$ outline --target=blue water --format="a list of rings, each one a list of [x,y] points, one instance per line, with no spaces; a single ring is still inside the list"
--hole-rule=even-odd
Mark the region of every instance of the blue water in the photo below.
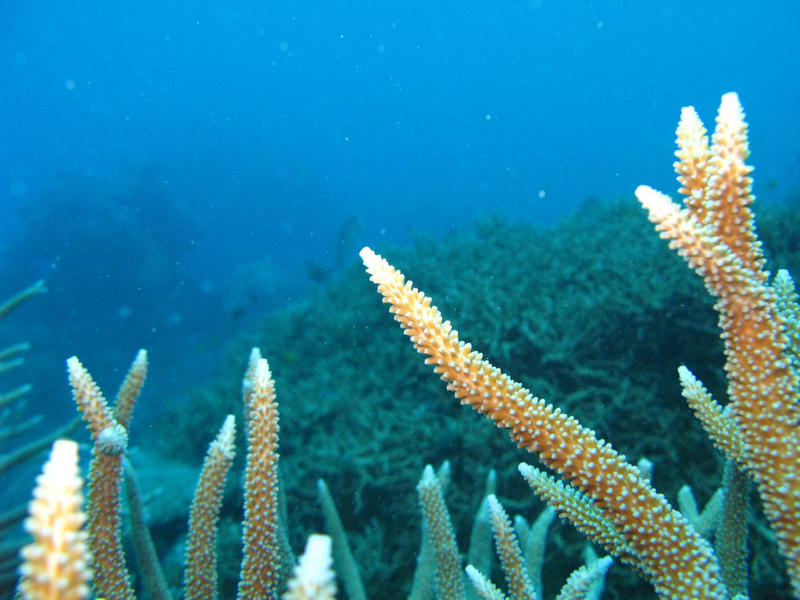
[[[147,346],[164,389],[185,387],[190,375],[177,366],[196,359],[213,371],[214,348],[265,312],[303,297],[314,285],[308,263],[336,272],[341,226],[350,221],[348,254],[354,261],[359,245],[405,244],[417,233],[440,235],[491,211],[537,223],[552,223],[590,197],[617,198],[645,182],[671,192],[674,131],[681,106],[693,104],[710,125],[722,92],[737,90],[749,117],[758,196],[780,202],[800,189],[800,78],[797,62],[800,4],[792,1],[738,2],[550,1],[506,2],[166,2],[138,2],[5,2],[0,9],[0,262],[4,295],[43,276],[51,291],[2,325],[33,340],[35,352],[49,360],[37,373],[40,405],[46,395],[55,414],[72,414],[61,373],[64,358],[76,352],[111,392],[138,346]],[[238,303],[230,300],[233,271],[267,265],[264,283]]]

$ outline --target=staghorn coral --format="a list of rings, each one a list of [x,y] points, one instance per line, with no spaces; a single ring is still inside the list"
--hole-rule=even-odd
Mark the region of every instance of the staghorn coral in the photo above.
[[[800,596],[800,476],[800,377],[791,356],[796,354],[786,333],[794,316],[782,312],[776,291],[769,284],[761,244],[755,233],[754,216],[750,208],[753,201],[751,167],[745,163],[749,153],[744,115],[736,93],[723,95],[710,147],[706,131],[692,107],[683,109],[678,130],[678,146],[676,168],[685,198],[683,208],[664,195],[642,185],[635,192],[660,233],[704,281],[707,289],[717,300],[715,305],[725,349],[730,419],[742,440],[744,466],[757,485],[765,510],[785,559],[795,595]]]
[[[721,352],[712,307],[699,282],[652,232],[643,212],[629,198],[625,202],[587,203],[581,213],[547,229],[489,219],[440,241],[419,239],[413,249],[397,250],[400,265],[413,265],[419,281],[459,317],[459,325],[476,338],[493,339],[489,356],[530,388],[542,391],[630,457],[648,456],[655,464],[655,485],[671,499],[688,480],[703,503],[715,491],[722,465],[681,401],[674,369],[678,361],[701,367],[695,371],[718,396],[724,392]],[[311,299],[270,316],[261,328],[235,344],[220,378],[199,382],[188,411],[179,397],[167,401],[169,432],[156,428],[146,445],[163,454],[193,460],[205,450],[201,433],[217,426],[220,412],[237,412],[241,355],[257,342],[271,358],[281,399],[281,422],[292,434],[282,439],[282,465],[293,543],[299,548],[306,533],[323,525],[316,504],[316,479],[324,477],[336,498],[348,498],[339,509],[368,590],[390,588],[387,598],[405,597],[414,567],[417,532],[401,524],[418,521],[418,507],[408,491],[425,463],[452,457],[454,477],[460,481],[447,494],[459,540],[467,538],[487,467],[497,466],[505,503],[518,512],[537,508],[514,466],[525,458],[500,432],[468,412],[459,410],[407,349],[369,294],[362,276],[354,269],[319,290]],[[578,563],[584,540],[568,528],[557,524],[550,537],[545,570],[545,597],[552,595]],[[758,559],[750,578],[755,597],[766,585],[778,586],[780,566],[770,540],[754,528]],[[647,596],[648,587],[624,568],[610,571],[606,597]],[[769,249],[792,216],[766,205],[760,235]],[[220,563],[223,587],[235,589],[239,574],[237,561]],[[174,543],[179,524],[160,527],[162,548]],[[222,507],[232,522],[241,520],[237,508],[231,502]],[[779,253],[775,259],[791,267],[792,256]],[[519,256],[519,262],[497,269],[510,256]],[[554,343],[559,349],[548,355],[546,345]],[[675,356],[675,365],[663,360],[664,355]],[[671,432],[684,431],[677,440]]]
[[[112,599],[131,600],[134,596],[129,574],[126,569],[121,540],[120,491],[122,472],[122,459],[127,448],[128,438],[126,429],[116,421],[113,412],[96,383],[75,356],[67,360],[69,378],[75,401],[87,423],[93,442],[92,457],[89,476],[88,531],[95,575],[95,585],[100,594]]]
[[[218,599],[217,570],[217,524],[227,474],[233,462],[234,454],[235,423],[233,415],[228,415],[215,439],[210,445],[203,464],[196,488],[190,511],[184,582],[184,592],[186,600],[214,600]]]
[[[245,496],[243,529],[244,547],[239,587],[237,598],[244,600],[253,597],[273,597],[279,588],[281,559],[278,509],[278,415],[273,379],[266,359],[262,358],[258,349],[254,348],[251,352],[248,368],[243,384],[243,393],[247,426],[247,442],[248,450],[244,487]]]
[[[89,582],[91,578],[90,559],[86,533],[83,529],[86,518],[82,508],[83,501],[82,490],[83,481],[79,474],[78,453],[78,444],[68,440],[58,440],[53,444],[50,456],[37,480],[34,497],[29,506],[30,515],[26,522],[26,529],[34,539],[22,551],[24,563],[20,570],[21,577],[19,588],[21,597],[25,600],[83,600],[89,597]]]
[[[497,426],[508,430],[512,438],[519,446],[537,454],[543,463],[557,472],[576,489],[592,501],[602,514],[602,518],[624,538],[627,554],[635,556],[635,566],[643,571],[663,598],[697,597],[723,600],[726,592],[719,577],[719,569],[710,547],[681,514],[671,508],[664,497],[650,487],[638,470],[591,430],[581,426],[576,420],[538,398],[487,361],[467,343],[461,341],[449,321],[445,321],[430,299],[417,289],[386,261],[368,248],[363,248],[361,255],[371,279],[417,351],[427,356],[426,360],[461,402],[488,416]],[[614,545],[605,545],[609,552],[619,551]],[[602,537],[593,540],[602,543]]]
[[[370,423],[370,418],[363,418],[365,427],[362,431],[367,431],[370,425],[373,430],[377,428],[380,435],[388,439],[393,434],[398,432],[403,433],[402,429],[407,426],[412,425],[418,422],[426,421],[429,429],[444,429],[440,425],[438,418],[451,415],[437,414],[437,411],[431,410],[417,412],[409,411],[408,419],[404,421],[398,418],[397,404],[391,404],[391,401],[396,400],[395,395],[400,384],[397,389],[389,389],[386,393],[386,398],[381,397],[381,402],[385,401],[387,405],[377,408],[380,417],[377,421],[382,421],[385,416],[386,421],[378,424],[374,420]],[[495,323],[496,327],[491,330],[497,335],[493,347],[493,351],[502,356],[506,356],[516,362],[522,362],[526,353],[518,351],[519,347],[526,348],[538,348],[534,342],[542,343],[538,341],[547,335],[547,330],[543,328],[539,336],[535,335],[531,335],[531,326],[519,323],[513,324],[509,327],[504,320],[505,314],[503,318],[495,319]],[[391,483],[392,479],[389,479],[389,473],[382,473],[381,469],[385,467],[390,470],[394,463],[393,459],[395,455],[402,460],[402,453],[408,449],[401,447],[397,449],[397,453],[388,458],[382,453],[382,447],[371,440],[368,442],[361,441],[360,435],[351,433],[346,439],[344,443],[337,442],[342,445],[332,446],[334,450],[339,450],[349,442],[356,441],[360,441],[362,446],[354,452],[359,460],[360,464],[356,465],[362,469],[363,482],[366,482],[361,489],[366,491],[363,495],[369,495],[370,477],[373,473],[369,469],[374,469],[378,474],[382,474],[386,479],[380,479],[381,483]],[[580,377],[584,377],[590,380],[599,383],[598,389],[603,389],[602,385],[609,386],[606,388],[609,396],[612,396],[611,390],[619,389],[618,381],[616,388],[614,382],[615,378],[607,375],[603,376],[601,372],[600,363],[593,365],[594,368],[583,369],[584,373],[580,373],[581,369],[576,369],[578,376],[571,380],[566,379],[566,375],[569,371],[569,361],[574,360],[574,356],[584,350],[584,346],[591,346],[591,344],[583,344],[580,335],[573,335],[571,339],[579,347],[577,352],[570,353],[565,345],[563,356],[553,357],[547,357],[546,362],[541,355],[533,354],[540,364],[544,364],[555,365],[560,367],[559,373],[563,373],[565,377],[564,383],[568,383],[571,386],[578,387],[581,381]],[[331,387],[335,384],[341,384],[345,391],[341,392],[342,397],[337,399],[342,401],[340,406],[331,409],[323,407],[321,418],[317,414],[311,419],[320,418],[313,424],[325,427],[341,427],[347,425],[347,417],[337,415],[337,409],[344,407],[345,392],[349,393],[353,386],[359,384],[358,377],[364,374],[352,363],[348,363],[350,370],[348,375],[348,368],[343,369],[345,376],[341,380],[332,381],[334,375],[338,373],[333,367],[337,361],[331,360],[327,367],[331,367],[330,371],[321,376],[328,381],[323,380],[324,384]],[[317,353],[328,349],[335,344],[340,344],[342,340],[353,340],[358,341],[362,338],[367,338],[374,334],[375,326],[380,321],[376,318],[372,320],[367,319],[370,325],[371,330],[367,333],[361,332],[349,335],[342,335],[341,337],[331,336],[329,331],[324,330],[313,333],[322,340],[320,347],[316,348]],[[389,370],[396,368],[398,363],[394,360],[394,356],[375,359],[377,355],[373,355],[368,352],[376,346],[371,347],[367,346],[367,349],[360,348],[360,350],[366,353],[376,371],[381,370],[377,367],[389,366]],[[303,367],[307,367],[309,357],[314,356],[314,352],[310,351],[306,354],[294,353],[294,360],[291,355],[291,351],[285,351],[284,356],[284,364],[290,364],[294,361],[297,362],[297,357],[301,355],[303,364],[300,369],[302,371]],[[514,343],[507,344],[502,341],[502,331],[510,331],[517,334],[517,338],[513,341],[518,343],[521,338],[526,341],[519,345],[515,351]],[[319,392],[320,388],[315,386],[321,381],[317,379],[311,379],[310,381],[306,381],[304,389],[316,398],[320,398]],[[418,372],[411,368],[407,370],[401,370],[397,373],[392,373],[391,381],[397,380],[401,382],[406,381],[409,374],[413,375]],[[352,328],[353,321],[348,318],[343,318],[340,313],[335,313],[337,326],[345,329],[348,327]],[[631,311],[630,307],[627,308],[623,305],[616,306],[612,304],[609,308],[609,313],[615,316],[624,314],[627,311]],[[476,456],[479,457],[482,453],[481,449],[468,448],[465,443],[460,449],[468,453],[473,453],[472,459],[477,462]],[[442,437],[447,437],[448,441],[455,440],[456,435],[464,435],[464,431],[459,432],[457,427],[454,427],[452,438],[441,435],[442,431],[429,431],[429,433],[434,433],[439,434],[439,444]],[[319,458],[324,457],[326,453],[332,450],[330,445],[326,447],[323,444],[318,453],[314,454],[314,458]],[[302,439],[297,445],[308,444],[308,439],[309,433],[305,430],[301,435]],[[382,377],[370,374],[366,386],[374,384],[376,378],[384,381]],[[299,319],[295,324],[301,323],[309,321],[309,315],[305,312],[303,319]],[[573,272],[565,275],[567,281],[577,277],[577,273]],[[554,301],[551,315],[559,313],[557,304]],[[585,295],[586,290],[580,288],[576,296],[580,297]],[[594,324],[593,331],[602,331],[603,327]],[[646,300],[645,286],[641,295],[646,307]],[[641,314],[647,315],[646,309],[640,313],[634,310],[633,314],[638,316]],[[568,317],[574,321],[576,313],[569,312]],[[479,308],[480,302],[474,299],[473,307]],[[524,302],[524,296],[517,294],[516,299],[523,298],[520,302]],[[333,464],[320,467],[334,469]],[[507,241],[500,236],[500,242],[507,244]],[[335,312],[330,310],[330,304],[324,308],[329,312]],[[498,296],[497,290],[492,291],[491,289],[486,292],[491,292]],[[345,346],[343,349],[346,352],[353,350]],[[303,407],[295,407],[301,409],[296,412],[302,414]],[[373,551],[375,546],[366,546]],[[305,340],[299,340],[304,343],[309,339],[306,336]],[[375,397],[367,399],[371,402],[375,400]],[[445,444],[438,451],[444,451]],[[595,274],[599,277],[603,274],[599,272]],[[475,298],[480,298],[480,294],[475,294]],[[339,333],[334,327],[332,327],[332,331]],[[501,243],[501,250],[505,251],[508,248],[503,248]],[[701,302],[695,306],[704,306]],[[432,428],[430,423],[437,423]],[[469,504],[469,497],[466,502],[462,504]],[[433,264],[434,259],[432,258],[429,263]],[[614,273],[622,274],[623,270]],[[407,405],[414,406],[410,401]],[[652,395],[647,398],[652,401]],[[459,469],[464,469],[463,463]],[[669,306],[669,299],[665,302]],[[377,452],[382,454],[376,457]],[[615,310],[620,312],[615,315]],[[616,349],[623,344],[618,344]],[[358,506],[358,501],[353,503]],[[414,403],[419,402],[415,398]],[[318,408],[315,404],[312,408]],[[309,408],[308,413],[313,412]],[[450,419],[442,419],[443,422]],[[469,425],[466,432],[469,433]],[[352,519],[357,522],[360,519]],[[659,465],[663,464],[658,460]],[[419,388],[413,390],[417,392]],[[353,416],[351,412],[348,416]],[[576,403],[579,399],[580,398],[576,398]],[[509,229],[515,229],[510,226]],[[558,333],[552,335],[558,336]],[[587,338],[590,343],[591,339]],[[358,420],[357,414],[355,419]],[[590,318],[587,323],[592,320]],[[309,406],[313,404],[309,402]],[[460,426],[460,422],[456,421]],[[554,280],[558,278],[553,277]],[[702,329],[699,331],[706,331]],[[499,330],[501,333],[497,334]],[[415,433],[419,431],[418,428]],[[377,539],[373,537],[372,540]]]
[[[78,531],[86,517],[79,510],[81,481],[77,474],[77,444],[61,440],[56,447],[72,451],[44,471],[62,470],[66,481],[43,480],[34,495],[57,507],[72,508],[64,517],[71,528],[66,535],[81,545],[74,550],[64,546],[59,535],[49,542],[48,518],[55,512],[38,500],[31,504],[31,529],[37,541],[27,552],[18,591],[27,599],[60,600],[58,573],[64,573],[66,598],[84,598],[88,595],[89,551],[95,571],[94,590],[108,600],[136,598],[121,544],[121,508],[120,487],[129,421],[147,375],[147,353],[140,350],[119,390],[112,409],[95,381],[75,356],[68,359],[67,365],[74,398],[87,423],[94,447],[89,480],[88,532]],[[245,528],[239,597],[276,599],[286,556],[279,534],[277,455],[278,424],[273,381],[266,361],[254,347],[251,352],[242,388],[247,425],[247,471],[245,483]],[[235,418],[228,415],[216,439],[209,446],[191,504],[184,579],[184,597],[208,600],[217,598],[217,529],[226,476],[235,454]],[[310,536],[308,546],[288,586],[285,598],[332,600],[335,596],[334,572],[330,567],[330,537],[322,535]],[[148,597],[168,600],[169,596],[142,511],[140,493],[130,464],[125,464],[132,522],[142,530],[135,532],[135,549]]]
[[[39,433],[34,438],[30,435],[42,421],[42,415],[29,416],[26,403],[34,386],[28,383],[13,382],[15,375],[26,362],[25,356],[31,345],[25,341],[10,344],[0,348],[0,375],[4,375],[4,384],[12,388],[0,392],[0,476],[7,477],[12,470],[25,464],[28,460],[47,449],[56,440],[69,434],[80,423],[77,419],[55,430]],[[0,539],[5,543],[0,548],[0,596],[10,592],[16,579],[16,568],[19,563],[18,551],[22,543],[21,539],[12,539],[26,513],[25,506],[11,506],[11,493],[0,504]],[[39,280],[21,290],[0,304],[0,321],[31,299],[47,292],[45,281]]]
[[[304,551],[295,570],[287,591],[283,596],[284,600],[334,600],[336,592],[335,575],[332,568],[331,549],[331,540],[325,535],[313,535],[309,537]]]
[[[786,319],[798,313],[780,308],[775,290],[768,285],[761,246],[753,225],[750,167],[744,164],[748,154],[746,125],[736,94],[724,95],[711,147],[693,108],[684,109],[678,131],[677,170],[687,208],[681,209],[664,195],[642,185],[635,192],[662,234],[704,280],[710,293],[718,298],[716,308],[725,349],[730,405],[730,417],[744,449],[729,458],[741,460],[755,480],[788,567],[796,595],[800,597],[800,532],[796,516],[800,505],[798,379]],[[406,335],[459,400],[487,416],[562,477],[578,498],[581,511],[573,511],[566,502],[558,507],[582,526],[582,530],[613,554],[624,557],[652,583],[661,598],[695,597],[721,600],[730,597],[712,549],[683,516],[649,485],[640,472],[593,432],[529,392],[465,344],[428,297],[374,251],[364,247],[360,254],[370,276]],[[603,527],[585,524],[589,512]],[[704,389],[697,397],[710,403]],[[796,297],[787,294],[788,302],[796,306]],[[611,537],[596,532],[610,528]]]

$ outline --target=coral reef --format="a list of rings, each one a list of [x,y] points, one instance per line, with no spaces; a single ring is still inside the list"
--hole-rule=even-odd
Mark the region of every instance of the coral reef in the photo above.
[[[631,198],[609,203],[589,201],[578,214],[548,229],[491,218],[441,240],[420,238],[413,248],[392,250],[398,264],[413,269],[417,282],[442,301],[441,308],[458,315],[459,328],[475,339],[488,340],[486,355],[530,388],[555,401],[631,457],[648,456],[655,464],[654,483],[671,500],[688,481],[701,502],[711,497],[723,469],[708,440],[681,401],[674,367],[681,362],[701,367],[695,373],[720,397],[724,392],[722,353],[712,306],[701,285],[652,233],[645,216]],[[294,546],[299,548],[306,533],[323,526],[315,492],[317,478],[324,477],[334,495],[368,590],[387,589],[389,581],[410,581],[418,539],[419,510],[411,490],[424,464],[451,458],[455,485],[448,490],[448,502],[459,539],[465,539],[480,501],[487,468],[497,468],[505,506],[516,512],[536,511],[537,505],[513,466],[525,457],[492,427],[452,404],[436,381],[403,345],[372,298],[362,276],[355,267],[316,292],[312,298],[270,316],[262,327],[234,344],[220,380],[200,381],[187,402],[174,397],[164,404],[172,436],[157,428],[143,445],[186,463],[196,461],[223,412],[238,412],[239,399],[235,391],[243,351],[257,343],[272,360],[284,428],[292,432],[283,439],[282,469]],[[797,212],[790,208],[762,207],[760,235],[779,264],[798,266]],[[568,528],[557,526],[551,534],[546,558],[545,596],[550,596],[577,566],[584,542]],[[765,527],[758,525],[752,533],[755,557],[750,583],[755,597],[765,597],[770,586],[781,586],[780,566]],[[605,597],[647,597],[647,587],[624,569],[611,569]],[[157,527],[163,552],[179,540],[180,519]],[[220,562],[222,589],[235,587],[239,558]],[[237,493],[230,493],[222,513],[238,521]],[[391,585],[387,597],[405,597],[408,589]]]
[[[393,282],[396,272],[369,253],[370,270],[396,305],[421,303],[452,344],[442,354],[435,339],[422,344],[414,310],[404,312],[403,322],[437,363],[459,395],[510,428],[517,442],[548,454],[547,464],[569,477],[580,494],[567,498],[592,520],[588,535],[649,576],[664,597],[680,596],[684,585],[703,587],[709,597],[722,593],[714,560],[693,529],[702,532],[700,511],[684,509],[685,519],[667,507],[665,498],[650,491],[648,464],[628,465],[596,437],[615,440],[615,447],[634,460],[647,456],[653,463],[653,484],[671,500],[680,496],[684,507],[695,501],[681,486],[690,481],[698,499],[713,498],[724,465],[679,399],[680,389],[673,370],[680,363],[690,364],[714,396],[724,396],[727,365],[714,323],[714,312],[700,285],[654,236],[631,200],[606,205],[591,203],[552,230],[489,219],[444,241],[420,240],[412,250],[396,252],[399,265],[414,272],[417,282],[442,300],[443,311],[459,315],[459,328],[487,342],[486,358],[548,398],[559,399],[558,407],[535,404],[554,437],[581,441],[582,448],[598,453],[607,467],[625,472],[608,488],[590,460],[562,455],[562,447],[519,423],[506,404],[483,402],[508,388],[511,400],[524,403],[522,388],[461,346],[422,295]],[[456,538],[464,538],[481,503],[484,476],[496,466],[504,505],[516,512],[529,512],[535,505],[515,468],[522,456],[496,428],[455,406],[391,328],[362,277],[354,268],[315,292],[312,298],[270,317],[256,333],[234,343],[222,380],[200,383],[187,401],[171,400],[164,430],[153,430],[145,442],[149,450],[194,463],[224,412],[243,413],[234,391],[244,346],[261,345],[272,361],[281,408],[281,428],[291,431],[282,446],[282,491],[287,492],[288,524],[295,545],[322,524],[316,497],[317,479],[326,478],[369,591],[384,598],[405,598],[409,590],[396,582],[411,582],[412,564],[419,542],[419,510],[410,490],[423,465],[448,457],[453,459],[448,502]],[[750,590],[753,598],[789,598],[778,558],[765,541],[769,536],[763,521],[753,522]],[[578,564],[584,541],[563,526],[553,533],[545,558],[544,597],[553,597],[555,589]],[[764,220],[761,239],[783,236],[774,246],[780,264],[796,267],[797,239],[784,222],[798,219],[796,211]],[[246,495],[251,483],[235,482],[233,493],[214,501],[222,510],[220,533],[224,540],[238,535],[239,494]],[[611,569],[606,598],[648,597],[653,593],[627,570]],[[663,569],[664,531],[691,541],[688,558],[675,553],[667,563],[684,573],[684,580]],[[240,557],[220,555],[220,587],[228,597],[239,576]],[[113,421],[94,431],[95,443],[106,456],[121,448]],[[181,544],[181,534],[167,522],[160,526],[155,548],[165,556]],[[680,371],[685,395],[710,406],[712,395],[686,370]],[[553,486],[552,497],[568,494],[546,474],[525,465],[522,471],[531,486]],[[486,376],[486,394],[478,394],[460,370],[462,358]],[[675,211],[648,200],[664,230],[671,231]],[[751,439],[730,458],[746,461],[757,442]],[[640,517],[661,536],[642,537],[635,526]],[[509,537],[507,520],[495,499],[491,509]],[[494,587],[471,569],[470,577],[495,597]],[[684,171],[687,189],[704,179]],[[763,268],[760,255],[747,264],[754,273]],[[686,235],[685,223],[670,234],[677,240]],[[634,495],[638,504],[619,501],[625,493]],[[588,432],[563,413],[578,415]],[[773,353],[772,364],[787,368]]]
[[[800,527],[796,519],[800,498],[797,469],[800,464],[798,337],[800,307],[792,278],[783,270],[769,283],[761,244],[755,232],[751,173],[746,123],[736,93],[723,95],[711,143],[692,106],[683,109],[678,130],[677,170],[684,206],[644,185],[635,193],[659,232],[700,277],[713,297],[724,347],[729,403],[723,409],[683,365],[679,370],[682,386],[704,427],[728,460],[727,473],[739,469],[754,479],[796,595],[800,595]],[[644,575],[662,599],[703,598],[724,600],[746,596],[746,549],[747,489],[730,476],[725,478],[722,517],[712,545],[687,519],[650,485],[650,477],[586,427],[556,407],[535,396],[471,348],[427,296],[382,257],[365,247],[360,254],[371,280],[414,347],[460,401],[488,417],[561,479],[559,483],[543,473],[532,482],[530,466],[521,467],[533,489],[591,540]]]
[[[399,265],[413,265],[417,282],[443,301],[442,309],[459,315],[459,329],[487,342],[487,357],[591,426],[631,457],[647,456],[655,463],[655,485],[672,499],[687,481],[702,501],[716,488],[721,467],[704,435],[682,404],[674,368],[664,356],[707,367],[697,372],[714,391],[723,391],[722,357],[711,305],[699,284],[653,235],[645,217],[630,198],[609,204],[589,202],[578,215],[548,229],[490,219],[442,240],[419,239],[413,249],[392,251]],[[447,395],[404,346],[372,299],[361,274],[354,268],[303,303],[272,315],[259,330],[236,344],[221,381],[201,382],[190,398],[191,411],[178,398],[167,401],[168,423],[183,434],[166,436],[159,432],[147,443],[172,456],[192,460],[205,449],[202,432],[214,430],[221,411],[236,412],[238,399],[233,391],[243,352],[256,343],[272,358],[284,426],[293,433],[283,440],[282,464],[294,545],[298,548],[309,529],[322,526],[314,492],[317,477],[324,477],[338,503],[368,590],[387,589],[388,581],[410,581],[419,532],[404,524],[418,522],[419,514],[411,489],[425,463],[451,459],[456,484],[447,494],[459,539],[468,533],[488,468],[498,468],[504,504],[516,512],[535,510],[537,504],[513,467],[524,457],[495,429],[447,401]],[[567,528],[555,527],[546,558],[546,597],[578,566],[583,541]],[[611,569],[609,588],[646,593],[646,587],[623,570]],[[233,562],[221,577],[235,582],[236,566]],[[761,569],[765,577],[779,568],[768,564]],[[677,428],[688,433],[677,440],[670,433]],[[386,597],[405,597],[403,587]],[[768,226],[761,236],[770,239]]]

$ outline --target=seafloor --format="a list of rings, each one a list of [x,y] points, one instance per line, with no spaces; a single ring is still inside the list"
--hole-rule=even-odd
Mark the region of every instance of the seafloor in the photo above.
[[[369,597],[393,600],[408,596],[420,540],[421,519],[415,488],[424,466],[449,461],[452,469],[446,497],[463,553],[490,469],[497,471],[497,494],[509,513],[533,519],[543,507],[516,472],[519,461],[536,462],[535,457],[517,449],[505,433],[452,397],[399,330],[355,256],[351,266],[320,285],[308,298],[268,315],[259,325],[228,339],[223,362],[187,390],[160,398],[161,414],[139,414],[131,432],[129,456],[138,473],[151,529],[173,596],[179,598],[188,507],[204,452],[228,412],[242,424],[241,381],[250,348],[259,346],[275,377],[280,416],[281,481],[292,546],[299,551],[308,533],[324,530],[316,483],[323,477],[336,500]],[[720,484],[722,460],[681,398],[676,369],[686,363],[720,400],[725,398],[722,349],[711,300],[699,280],[656,234],[635,200],[627,198],[612,202],[588,201],[572,216],[549,228],[489,217],[441,239],[420,237],[411,248],[375,248],[427,293],[464,338],[510,376],[594,429],[634,463],[644,456],[654,463],[654,485],[674,503],[680,486],[690,484],[701,506]],[[757,206],[759,232],[772,270],[782,267],[800,273],[800,202]],[[240,446],[223,505],[219,541],[220,597],[234,598],[240,563],[243,450]],[[754,507],[750,530],[751,598],[779,600],[790,597],[780,559],[753,493]],[[543,567],[544,598],[552,598],[571,571],[580,565],[586,541],[568,524],[556,523],[551,529]],[[652,588],[623,566],[616,565],[609,571],[604,599],[655,598]],[[171,368],[153,361],[150,373]],[[135,561],[129,565],[139,586]]]
[[[623,199],[612,203],[588,202],[574,215],[551,228],[515,224],[501,218],[488,218],[443,239],[419,239],[411,249],[376,248],[430,296],[465,339],[511,376],[594,429],[634,462],[645,456],[654,463],[654,486],[674,502],[680,486],[690,484],[701,505],[719,485],[722,461],[682,399],[675,369],[686,363],[720,400],[725,397],[722,350],[711,300],[697,279],[657,236],[634,200]],[[336,500],[370,597],[399,600],[408,594],[420,536],[420,514],[414,489],[424,465],[451,461],[452,475],[447,497],[462,551],[466,551],[472,520],[479,505],[488,470],[496,469],[498,494],[508,511],[533,518],[542,507],[522,481],[516,467],[521,460],[535,461],[485,419],[457,403],[400,332],[360,265],[353,264],[343,275],[319,288],[309,299],[272,315],[233,344],[222,377],[196,385],[187,401],[168,401],[169,417],[139,440],[142,461],[150,452],[195,465],[227,412],[241,416],[240,382],[250,346],[259,346],[275,376],[281,421],[281,470],[293,545],[299,549],[307,533],[324,528],[317,498],[317,478],[324,478]],[[800,263],[800,211],[794,206],[759,206],[758,229],[774,271],[778,266],[796,270]],[[789,598],[779,558],[761,516],[755,516],[750,532],[752,598]],[[551,531],[543,572],[545,597],[553,597],[571,570],[579,566],[585,541],[568,524],[556,524]],[[232,597],[238,575],[241,477],[236,475],[223,510],[220,544],[222,597]],[[178,513],[173,521],[154,523],[160,549],[167,557],[168,575],[177,585],[180,570],[179,549],[185,527]],[[604,598],[654,598],[653,589],[621,565],[610,570]],[[180,490],[180,506],[187,502],[191,489]]]

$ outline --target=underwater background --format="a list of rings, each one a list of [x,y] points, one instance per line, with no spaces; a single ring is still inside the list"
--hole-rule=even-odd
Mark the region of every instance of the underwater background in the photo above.
[[[8,2],[0,4],[0,276],[4,298],[41,278],[49,289],[0,323],[2,344],[30,341],[25,366],[2,378],[7,387],[31,381],[25,413],[43,418],[24,440],[63,424],[76,414],[64,373],[64,359],[76,354],[111,396],[139,347],[148,349],[151,370],[131,431],[131,456],[150,495],[153,532],[172,585],[178,589],[185,515],[201,457],[227,412],[235,412],[249,348],[258,344],[275,374],[281,417],[282,466],[294,546],[321,527],[315,481],[324,476],[338,503],[372,598],[402,598],[407,594],[420,530],[414,487],[424,464],[451,460],[454,474],[449,500],[461,541],[468,533],[488,469],[498,469],[498,492],[510,510],[534,515],[540,508],[515,472],[521,455],[504,434],[458,406],[402,339],[357,261],[360,246],[376,247],[430,294],[465,337],[511,375],[585,422],[634,460],[645,455],[656,463],[655,486],[672,501],[683,482],[707,498],[719,482],[720,462],[680,397],[675,370],[684,361],[723,398],[724,380],[715,316],[700,283],[655,235],[631,193],[641,182],[674,194],[674,133],[681,107],[692,104],[710,128],[722,93],[738,91],[750,128],[757,224],[774,269],[800,270],[800,76],[796,58],[800,27],[800,2],[581,2],[533,0],[515,2],[137,2]],[[222,597],[236,586],[240,481],[233,481],[223,510]],[[779,563],[763,534],[754,540],[753,598],[789,597]],[[562,524],[555,535],[546,598],[580,561],[582,538]],[[6,473],[0,509],[26,500],[39,462]],[[605,597],[653,597],[652,591],[622,567],[612,568]]]

